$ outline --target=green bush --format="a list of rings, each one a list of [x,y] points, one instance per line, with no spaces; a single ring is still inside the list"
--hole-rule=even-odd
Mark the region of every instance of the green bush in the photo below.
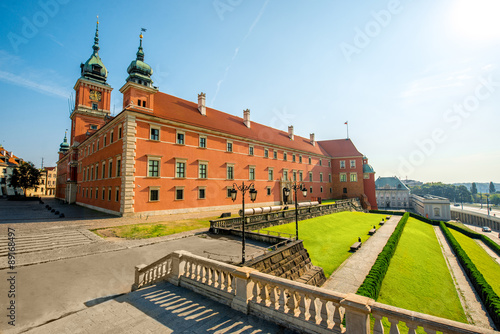
[[[402,211],[397,211],[379,210],[369,210],[369,213],[375,213],[380,214],[393,215],[402,216],[406,213]]]
[[[496,327],[500,329],[500,298],[494,291],[460,245],[449,230],[448,227],[455,229],[469,236],[469,233],[478,234],[474,232],[449,223],[440,222],[440,227],[451,246],[458,259],[465,271],[476,291],[479,295],[481,299]]]
[[[390,261],[394,254],[398,243],[409,216],[408,212],[404,214],[385,246],[378,256],[373,266],[356,293],[376,300],[380,292],[381,285],[389,267]],[[380,213],[387,213],[385,212],[377,212]]]

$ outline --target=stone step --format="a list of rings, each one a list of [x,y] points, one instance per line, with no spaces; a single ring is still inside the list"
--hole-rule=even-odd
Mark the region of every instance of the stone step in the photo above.
[[[71,240],[64,242],[53,243],[51,244],[32,245],[32,247],[22,247],[20,248],[16,247],[16,254],[22,254],[46,250],[51,250],[59,248],[75,246],[93,243],[94,241],[87,239],[87,240],[77,243]],[[7,256],[9,250],[4,248],[0,250],[0,257]]]
[[[81,235],[77,235],[73,236],[67,236],[55,238],[51,238],[38,240],[23,240],[25,239],[15,240],[15,242],[16,248],[28,245],[39,244],[48,244],[56,242],[56,243],[62,241],[84,241],[82,240],[92,241],[92,240],[85,236]],[[5,243],[0,242],[1,246],[0,245],[0,250],[3,248],[7,248],[8,246],[8,242],[3,242]]]

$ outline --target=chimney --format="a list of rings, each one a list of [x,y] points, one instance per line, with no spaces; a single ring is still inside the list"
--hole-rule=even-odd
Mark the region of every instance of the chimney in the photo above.
[[[315,137],[314,133],[311,133],[310,136],[310,142],[314,147],[315,145]]]
[[[198,95],[198,110],[202,115],[206,116],[206,94],[202,92],[199,94]]]
[[[288,135],[291,140],[295,139],[294,138],[294,130],[293,125],[289,126],[288,127]]]
[[[248,128],[250,128],[251,124],[250,123],[250,111],[249,109],[245,109],[243,112],[243,117],[245,126]]]

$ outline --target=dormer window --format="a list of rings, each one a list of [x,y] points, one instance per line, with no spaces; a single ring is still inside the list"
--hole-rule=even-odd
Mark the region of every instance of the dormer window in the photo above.
[[[96,125],[90,125],[90,129],[93,130],[97,130],[98,128],[98,126]]]

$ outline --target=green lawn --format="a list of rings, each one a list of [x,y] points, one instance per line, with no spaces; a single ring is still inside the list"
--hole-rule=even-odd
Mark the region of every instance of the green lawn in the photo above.
[[[308,252],[314,265],[322,267],[326,276],[329,277],[352,253],[349,252],[350,247],[360,236],[363,242],[367,240],[369,236],[367,232],[375,226],[379,229],[378,223],[387,215],[375,214],[369,214],[358,212],[341,212],[310,219],[299,222],[299,239],[303,240],[304,246]],[[270,230],[295,234],[295,223],[281,225],[268,228]]]
[[[143,239],[164,236],[178,233],[203,228],[210,228],[210,220],[217,218],[212,216],[211,218],[195,219],[187,219],[178,221],[160,222],[152,224],[140,224],[128,225],[92,230],[93,232],[102,237],[115,237],[129,239]]]
[[[456,239],[474,264],[494,290],[496,294],[500,296],[500,265],[480,246],[472,239],[457,231],[452,229],[450,229],[451,232]]]
[[[383,281],[381,291],[377,301],[383,303],[415,311],[466,323],[467,321],[451,276],[448,269],[435,233],[432,226],[410,217],[406,225],[386,275]],[[407,328],[401,325],[403,331],[407,333]]]

